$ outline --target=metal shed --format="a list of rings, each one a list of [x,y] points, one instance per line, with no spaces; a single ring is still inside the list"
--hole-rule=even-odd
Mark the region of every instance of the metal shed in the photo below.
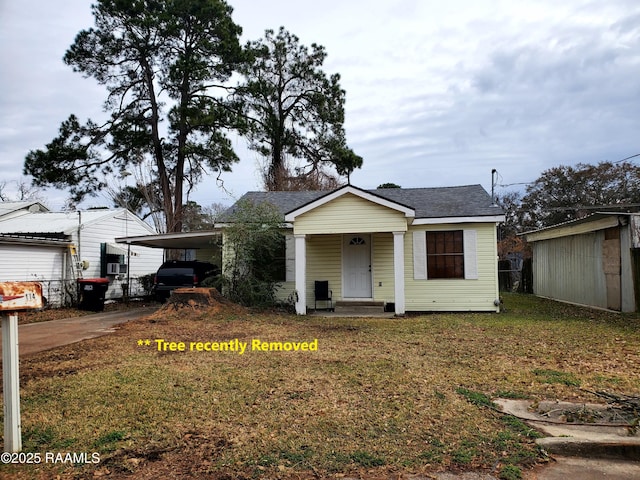
[[[535,295],[582,305],[625,312],[637,311],[640,304],[640,214],[630,213],[597,213],[588,217],[524,234],[528,242],[532,244],[533,256],[533,287]]]

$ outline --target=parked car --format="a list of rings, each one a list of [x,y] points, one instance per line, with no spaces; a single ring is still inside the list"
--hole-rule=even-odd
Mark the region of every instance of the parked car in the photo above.
[[[179,288],[199,287],[206,278],[218,275],[220,271],[218,267],[212,263],[197,261],[184,261],[172,260],[162,264],[155,275],[153,289],[154,296],[160,301],[165,301],[170,295],[172,290]]]

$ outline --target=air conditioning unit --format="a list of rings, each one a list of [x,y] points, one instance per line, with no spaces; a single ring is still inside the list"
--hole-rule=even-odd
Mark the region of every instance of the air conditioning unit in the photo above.
[[[127,272],[127,266],[126,264],[114,263],[108,263],[107,266],[107,274],[109,275],[113,275],[126,274]]]

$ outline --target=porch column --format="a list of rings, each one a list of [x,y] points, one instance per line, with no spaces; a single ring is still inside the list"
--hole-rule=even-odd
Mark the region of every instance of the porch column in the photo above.
[[[393,232],[394,242],[394,284],[395,306],[395,315],[405,315],[405,274],[404,251],[404,240],[405,232]]]
[[[300,235],[294,235],[295,239],[295,288],[297,292],[297,299],[295,305],[297,315],[306,315],[306,235]]]

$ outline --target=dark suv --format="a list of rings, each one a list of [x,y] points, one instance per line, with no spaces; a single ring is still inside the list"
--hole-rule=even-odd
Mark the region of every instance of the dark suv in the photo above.
[[[220,273],[219,268],[215,265],[207,262],[193,261],[183,261],[173,260],[163,263],[158,270],[154,279],[153,292],[156,298],[160,301],[164,301],[170,296],[172,289],[181,288],[198,287],[205,278],[215,276]]]

